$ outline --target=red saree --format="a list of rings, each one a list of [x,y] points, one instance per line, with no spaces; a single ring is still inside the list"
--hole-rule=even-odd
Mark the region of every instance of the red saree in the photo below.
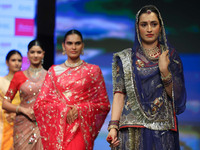
[[[84,150],[92,150],[93,148],[94,141],[97,136],[100,129],[110,109],[110,104],[108,98],[104,81],[101,71],[99,67],[95,65],[88,64],[84,62],[81,66],[75,68],[71,68],[65,69],[58,65],[50,68],[47,74],[44,84],[34,106],[35,115],[40,131],[42,138],[43,145],[45,150],[53,149],[56,150],[64,150],[69,149],[70,142],[71,142],[78,138],[76,137],[81,135],[84,142]],[[78,117],[72,124],[68,124],[66,120],[67,113],[71,108],[67,105],[73,105],[77,107],[78,111]]]

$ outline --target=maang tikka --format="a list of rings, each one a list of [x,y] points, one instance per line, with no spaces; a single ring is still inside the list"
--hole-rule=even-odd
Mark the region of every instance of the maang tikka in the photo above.
[[[151,14],[152,11],[151,10],[147,10],[147,14]]]

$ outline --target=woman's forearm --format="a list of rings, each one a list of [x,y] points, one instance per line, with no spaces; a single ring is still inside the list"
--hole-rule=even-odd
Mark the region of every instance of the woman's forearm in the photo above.
[[[172,98],[172,86],[173,88],[172,76],[168,69],[164,72],[161,72],[161,77],[164,84],[165,90],[166,91],[168,96]]]
[[[167,94],[171,99],[172,97],[172,85],[173,85],[171,81],[170,86],[169,84],[166,88],[165,86],[165,90]]]
[[[20,112],[20,107],[16,105],[15,105],[8,101],[4,99],[2,104],[2,108],[10,112],[12,112],[16,113]]]
[[[113,99],[112,109],[111,114],[111,120],[119,120],[124,106],[124,99],[125,95],[121,93],[115,93]]]

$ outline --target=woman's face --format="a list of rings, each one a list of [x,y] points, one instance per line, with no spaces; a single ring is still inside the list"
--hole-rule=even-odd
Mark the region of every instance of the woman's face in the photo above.
[[[148,44],[152,44],[156,42],[157,44],[158,40],[159,33],[161,29],[157,15],[153,12],[150,13],[144,13],[140,16],[138,26],[139,32],[142,42],[143,43]]]
[[[28,56],[29,60],[32,65],[40,65],[42,62],[43,57],[44,59],[44,53],[45,53],[40,46],[33,46],[29,49],[28,54]]]
[[[82,42],[81,37],[77,34],[70,34],[72,35],[68,35],[65,40],[65,43],[62,43],[63,50],[65,51],[68,56],[68,59],[74,60],[79,59],[81,53],[84,47],[84,43]]]
[[[8,61],[6,61],[7,67],[8,65],[9,71],[15,72],[14,73],[20,70],[21,70],[22,62],[22,57],[17,53],[15,54],[14,54],[10,57]]]

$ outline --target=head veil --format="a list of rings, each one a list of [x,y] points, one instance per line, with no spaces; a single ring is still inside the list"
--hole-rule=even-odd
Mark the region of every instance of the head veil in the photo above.
[[[161,30],[161,31],[158,38],[160,44],[164,45],[164,49],[162,50],[167,50],[168,48],[167,40],[165,30],[163,21],[161,15],[159,11],[156,7],[157,6],[151,5],[147,5],[143,7],[137,12],[136,16],[135,27],[135,33],[136,31],[134,45],[133,49],[134,49],[138,48],[138,44],[143,50],[143,46],[142,45],[140,36],[138,26],[139,22],[139,18],[141,14],[146,13],[147,13],[148,10],[150,10],[150,11],[155,13],[156,12],[157,12],[156,14],[158,15],[158,18],[160,22]]]

